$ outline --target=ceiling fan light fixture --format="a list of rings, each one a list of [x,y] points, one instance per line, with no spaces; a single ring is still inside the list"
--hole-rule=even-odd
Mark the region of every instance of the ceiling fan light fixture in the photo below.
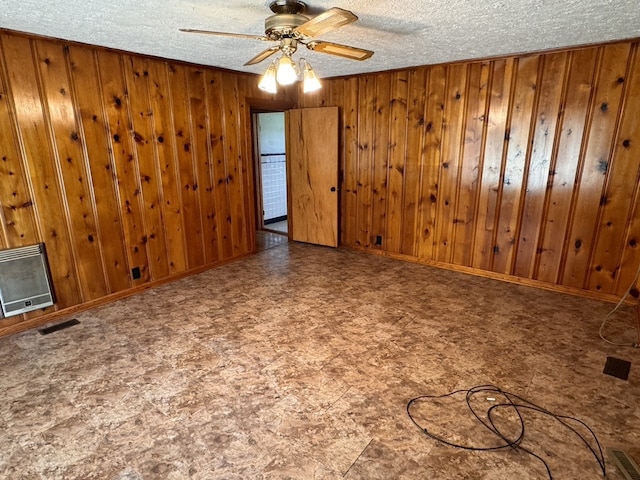
[[[369,50],[316,39],[317,36],[325,34],[355,22],[359,19],[353,12],[336,7],[327,10],[311,18],[305,15],[306,0],[269,0],[268,4],[273,14],[265,19],[265,33],[261,36],[227,32],[190,29],[180,29],[180,31],[253,40],[278,42],[278,45],[271,46],[256,55],[244,64],[245,67],[256,65],[271,57],[279,52],[280,57],[271,63],[259,81],[258,88],[270,94],[277,94],[278,84],[285,86],[292,85],[301,79],[304,93],[314,92],[322,87],[312,67],[302,58],[298,65],[292,58],[301,44],[309,50],[353,60],[363,61],[371,57],[375,52]]]
[[[296,70],[296,66],[294,62],[289,55],[284,55],[278,60],[276,77],[277,81],[280,85],[290,85],[296,82],[298,78],[298,74]]]
[[[315,72],[309,63],[305,59],[301,59],[300,62],[303,67],[303,92],[308,93],[313,92],[318,90],[322,87],[320,82]]]
[[[258,88],[268,93],[273,94],[277,94],[276,69],[276,65],[273,61],[269,66],[266,71],[263,75],[258,85]]]

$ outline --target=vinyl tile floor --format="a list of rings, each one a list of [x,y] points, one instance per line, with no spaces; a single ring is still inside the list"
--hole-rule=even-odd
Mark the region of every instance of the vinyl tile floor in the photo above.
[[[257,230],[256,233],[256,252],[276,247],[288,242],[288,238],[286,234],[277,233],[265,230]]]
[[[522,410],[526,433],[519,449],[479,452],[457,449],[427,437],[407,416],[409,399],[492,383],[558,414],[574,416],[590,426],[603,446],[624,447],[637,462],[640,458],[640,350],[610,346],[597,337],[600,321],[613,305],[351,251],[288,243],[243,259],[77,315],[80,324],[45,336],[33,330],[0,339],[0,479],[549,479],[543,459],[556,479],[603,479],[596,460],[584,443],[556,419],[534,411]],[[410,410],[419,424],[448,441],[482,447],[500,446],[501,442],[471,420],[461,393],[449,398],[416,402]],[[605,331],[618,341],[634,341],[632,309],[624,309]],[[519,431],[514,412],[497,406],[492,417],[506,437],[514,438]],[[633,362],[628,381],[602,373],[608,355]],[[485,421],[488,407],[506,401],[504,396],[487,393],[472,398],[471,403]],[[607,458],[607,478],[624,479]],[[588,433],[582,425],[567,420],[577,432]]]
[[[282,221],[269,224],[264,226],[264,229],[281,233],[286,234],[288,230],[288,224],[287,220],[282,220]]]

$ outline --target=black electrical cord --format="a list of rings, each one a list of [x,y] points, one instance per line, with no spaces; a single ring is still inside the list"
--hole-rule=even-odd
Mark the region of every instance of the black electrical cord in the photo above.
[[[552,472],[546,460],[539,455],[521,445],[525,435],[525,425],[521,410],[535,411],[555,419],[563,426],[571,431],[584,443],[596,460],[604,477],[606,477],[605,460],[601,445],[594,431],[583,421],[574,417],[556,414],[516,394],[501,389],[493,385],[480,385],[467,389],[456,390],[442,395],[424,395],[413,398],[407,404],[407,413],[410,419],[425,435],[446,445],[456,448],[471,451],[496,451],[510,448],[524,452],[539,460],[545,467],[549,479],[553,480]],[[450,397],[464,392],[467,406],[473,415],[483,426],[494,434],[504,443],[496,446],[481,446],[465,445],[451,442],[438,435],[429,432],[426,427],[419,424],[411,413],[411,407],[418,402]],[[515,438],[508,438],[495,424],[494,413],[502,409],[512,409],[518,418],[519,431]],[[485,412],[485,417],[481,416],[471,404],[473,397],[479,394],[498,395],[505,398],[506,402],[494,404]],[[595,442],[597,449],[593,447],[589,440],[576,429],[570,422],[574,422],[583,426]]]

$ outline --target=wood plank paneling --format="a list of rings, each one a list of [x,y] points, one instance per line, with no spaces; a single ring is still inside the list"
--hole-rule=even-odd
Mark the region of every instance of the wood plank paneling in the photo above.
[[[108,293],[100,253],[92,193],[84,162],[84,153],[81,144],[83,140],[76,120],[71,88],[67,71],[67,48],[44,41],[35,42],[36,57],[41,83],[41,93],[45,105],[51,132],[53,152],[62,183],[62,206],[64,210],[71,243],[73,257],[83,259],[76,263],[82,299],[89,300],[103,296]]]
[[[0,334],[35,326],[59,314],[101,302],[244,255],[253,248],[251,203],[254,195],[250,174],[251,142],[244,137],[251,131],[245,96],[292,103],[291,91],[274,96],[265,96],[253,85],[257,77],[191,66],[19,34],[0,33],[0,207],[0,249],[45,241],[58,303],[54,307],[0,320]],[[218,228],[222,220],[228,227],[222,236]],[[222,210],[216,203],[224,198]],[[139,270],[140,278],[136,278],[133,269]]]
[[[75,259],[72,251],[68,219],[68,210],[64,209],[61,173],[61,167],[57,160],[49,127],[47,105],[43,100],[37,68],[37,56],[29,39],[17,36],[2,34],[3,53],[15,111],[15,127],[19,137],[18,141],[23,154],[23,172],[30,181],[33,190],[41,238],[46,244],[52,276],[59,280],[55,286],[58,308],[68,307],[83,302],[82,293],[79,286]]]
[[[87,49],[73,46],[70,49],[70,61],[74,95],[79,118],[82,123],[82,134],[86,167],[91,179],[90,185],[98,221],[98,239],[110,294],[128,289],[131,285],[129,277],[121,214],[118,197],[113,156],[108,134],[108,126],[102,99],[95,93],[101,91],[97,68],[95,52]]]
[[[152,126],[152,139],[160,177],[159,188],[162,193],[161,210],[162,225],[164,232],[169,271],[170,275],[187,270],[187,265],[185,255],[187,249],[181,205],[179,174],[179,162],[177,161],[176,140],[172,134],[173,130],[171,110],[171,100],[167,70],[167,65],[157,62],[149,62],[147,66],[148,72],[147,76]]]
[[[188,268],[195,268],[204,264],[203,215],[199,197],[197,171],[194,165],[196,160],[193,135],[191,104],[189,94],[189,84],[187,79],[188,67],[181,65],[169,64],[169,82],[172,99],[172,112],[178,159],[182,210],[185,232],[188,239],[186,256]]]
[[[12,96],[8,88],[2,43],[0,43],[0,173],[2,180],[0,184],[0,198],[2,229],[2,248],[17,247],[32,244],[39,242],[40,235],[37,230],[36,217],[32,196],[29,190],[29,179],[24,170],[22,153],[16,137],[16,125],[11,102]]]
[[[389,173],[388,169],[389,163],[389,137],[390,133],[389,124],[391,112],[391,75],[384,73],[375,76],[375,95],[373,108],[375,112],[374,128],[375,134],[375,140],[371,146],[373,155],[372,192],[372,216],[370,244],[372,248],[381,249],[388,240],[386,236],[387,212],[387,189]],[[376,242],[378,235],[382,240],[379,246]]]
[[[188,80],[189,108],[191,119],[190,129],[191,133],[191,143],[190,147],[193,151],[196,179],[193,188],[198,199],[201,210],[199,221],[195,224],[199,227],[198,236],[202,236],[204,251],[203,263],[209,263],[216,260],[218,255],[217,237],[213,185],[213,179],[211,162],[210,141],[208,133],[207,89],[204,69],[193,67],[187,69]],[[221,118],[217,112],[212,112],[215,118]],[[222,221],[230,222],[232,220],[228,217]],[[225,182],[227,178],[223,177],[219,180]],[[232,241],[230,235],[228,241]]]
[[[492,270],[499,273],[511,274],[515,257],[515,247],[520,221],[520,203],[523,197],[524,177],[530,161],[530,143],[536,96],[538,88],[538,70],[540,57],[533,56],[521,59],[518,63],[512,101],[512,113],[510,117],[509,130],[505,136],[507,143],[505,160],[503,164],[499,212],[496,229],[497,233],[494,248],[494,257]]]
[[[478,197],[478,185],[479,175],[483,168],[483,143],[486,138],[486,112],[490,65],[486,63],[477,63],[470,65],[468,75],[466,115],[464,122],[464,137],[462,146],[463,150],[458,184],[453,236],[454,240],[453,260],[454,264],[469,266],[472,258],[475,214]]]
[[[428,74],[427,93],[425,112],[425,126],[423,131],[424,138],[423,143],[424,147],[422,175],[420,188],[419,213],[419,219],[420,225],[417,250],[419,258],[432,260],[435,246],[438,197],[438,175],[441,161],[442,133],[443,114],[445,102],[446,68],[438,66],[429,70]]]
[[[129,114],[131,123],[130,133],[137,167],[139,190],[138,195],[142,209],[142,240],[147,252],[149,277],[159,279],[169,276],[169,269],[162,214],[162,206],[164,202],[162,196],[160,175],[157,154],[154,150],[152,127],[151,121],[154,113],[150,106],[147,80],[149,73],[146,59],[131,57],[124,60],[124,72],[129,101],[130,110]]]
[[[344,165],[343,176],[341,180],[342,200],[340,209],[340,235],[341,243],[345,245],[356,245],[357,241],[358,185],[357,181],[359,144],[358,139],[358,122],[359,118],[358,101],[358,85],[359,81],[356,77],[344,80],[335,80],[342,82],[344,89],[343,104],[341,109],[343,117],[343,132],[344,152],[345,158],[340,162]]]
[[[492,65],[490,88],[489,109],[487,115],[487,130],[483,152],[484,158],[482,171],[480,175],[479,196],[476,216],[475,238],[472,262],[473,267],[482,270],[491,270],[495,251],[496,223],[498,216],[499,198],[501,191],[502,167],[503,159],[506,152],[507,133],[509,114],[510,99],[516,63],[515,59],[495,60]]]
[[[614,141],[625,82],[627,77],[628,60],[631,48],[630,44],[621,43],[603,47],[597,75],[595,96],[591,106],[591,118],[581,163],[577,186],[574,192],[574,199],[572,211],[572,224],[566,240],[562,284],[577,288],[585,288],[590,260],[595,238],[597,221],[603,200],[603,191],[608,173],[611,171],[611,151]]]
[[[601,46],[430,67],[361,76],[344,85],[343,107],[358,117],[345,126],[344,138],[353,138],[355,127],[359,150],[345,148],[343,185],[357,185],[357,196],[344,195],[341,207],[343,244],[494,277],[530,282],[564,291],[586,292],[608,298],[621,295],[626,288],[620,284],[631,282],[640,261],[638,206],[639,158],[633,147],[640,139],[632,109],[640,108],[636,87],[636,42],[620,42]],[[389,80],[392,103],[387,130],[380,129],[386,114],[379,104],[380,95],[385,97]],[[384,141],[406,153],[385,158],[375,152]],[[383,232],[384,244],[375,246],[376,231]],[[388,172],[386,186],[380,180],[385,167]],[[406,91],[399,79],[408,79]],[[384,227],[376,226],[386,217]]]
[[[225,155],[227,166],[227,174],[226,181],[229,194],[229,199],[231,214],[228,220],[231,224],[232,238],[232,248],[235,256],[249,252],[252,248],[247,243],[246,224],[243,219],[246,214],[242,189],[243,183],[242,173],[243,153],[240,148],[241,143],[240,112],[240,104],[238,88],[235,78],[224,78],[222,89],[225,137]]]
[[[536,263],[538,236],[541,232],[540,228],[545,202],[551,163],[559,136],[556,130],[558,124],[557,120],[560,112],[567,60],[567,52],[543,56],[544,68],[540,75],[535,123],[533,127],[533,138],[531,144],[531,152],[526,171],[526,179],[521,202],[523,206],[517,244],[517,255],[514,270],[515,275],[526,278],[532,278]]]
[[[552,165],[548,186],[546,214],[540,245],[536,278],[545,282],[556,283],[562,260],[564,242],[570,213],[572,194],[573,194],[587,120],[590,101],[593,90],[593,76],[599,49],[592,48],[570,52],[571,57],[566,88],[566,95],[563,101],[561,128],[557,133],[558,146],[555,156],[551,159]]]
[[[216,232],[221,256],[226,257],[233,255],[232,235],[230,221],[231,215],[229,203],[229,194],[227,186],[227,169],[225,155],[225,139],[224,126],[222,122],[223,111],[222,98],[222,76],[220,72],[207,72],[206,81],[208,86],[207,91],[208,106],[213,116],[209,122],[209,135],[211,146],[211,165],[213,177],[217,180],[212,184],[213,194],[212,199],[215,205],[211,204],[212,213],[206,216],[209,221],[208,229]],[[207,192],[210,197],[211,192]]]
[[[108,121],[109,133],[114,159],[114,166],[123,220],[125,243],[127,247],[128,268],[140,268],[140,279],[132,279],[133,284],[141,284],[147,282],[151,279],[148,267],[147,253],[145,245],[142,203],[140,197],[141,191],[139,169],[135,160],[132,143],[132,127],[129,115],[128,93],[125,84],[122,58],[116,54],[99,50],[98,55],[98,64],[100,83],[102,87],[102,95]]]
[[[590,273],[587,286],[589,290],[604,291],[608,293],[614,293],[621,262],[621,256],[624,251],[627,229],[632,222],[631,215],[637,193],[640,168],[640,158],[636,146],[631,144],[640,131],[640,121],[637,108],[640,103],[640,60],[637,50],[633,51],[629,72],[626,79],[626,93],[622,110],[622,114],[612,155],[606,188],[602,198],[597,233],[589,269]]]
[[[634,204],[630,218],[627,232],[624,240],[624,247],[617,277],[617,282],[616,289],[614,293],[617,297],[624,295],[628,288],[636,299],[640,294],[640,279],[637,280],[635,286],[633,283],[637,271],[640,266],[640,171],[637,178]]]
[[[408,71],[402,71],[391,73],[390,123],[389,128],[387,179],[388,184],[387,199],[386,231],[385,242],[386,246],[385,250],[392,253],[401,253],[403,208],[406,153],[406,140],[408,105]]]
[[[469,65],[462,64],[448,66],[446,85],[446,100],[444,106],[444,116],[442,126],[442,155],[438,183],[439,192],[437,210],[435,260],[444,263],[451,263],[453,255],[453,234],[456,221],[455,215],[458,190],[458,182],[460,174],[460,158],[462,151],[462,144],[461,140],[464,130],[467,78]]]
[[[371,238],[372,204],[373,199],[372,176],[374,164],[373,146],[375,142],[375,102],[375,76],[366,76],[358,78],[358,124],[357,128],[358,136],[357,177],[357,212],[356,245],[363,247],[369,247]]]
[[[419,228],[418,221],[418,211],[420,200],[420,187],[422,183],[423,141],[422,131],[425,123],[426,81],[426,69],[420,68],[409,72],[407,117],[406,150],[405,157],[402,213],[402,236],[400,250],[401,254],[412,255],[416,254],[418,232]]]

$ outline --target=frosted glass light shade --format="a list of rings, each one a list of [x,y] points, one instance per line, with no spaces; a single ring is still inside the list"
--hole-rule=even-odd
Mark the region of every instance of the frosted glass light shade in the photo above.
[[[321,88],[321,84],[314,71],[309,64],[305,60],[304,64],[303,77],[303,92],[307,93],[319,90]]]
[[[268,93],[274,94],[277,93],[276,74],[276,68],[275,63],[271,63],[270,65],[262,77],[258,85],[258,88]]]
[[[289,57],[285,55],[279,59],[278,64],[276,77],[277,81],[280,85],[290,85],[296,82],[297,76],[294,61]]]

